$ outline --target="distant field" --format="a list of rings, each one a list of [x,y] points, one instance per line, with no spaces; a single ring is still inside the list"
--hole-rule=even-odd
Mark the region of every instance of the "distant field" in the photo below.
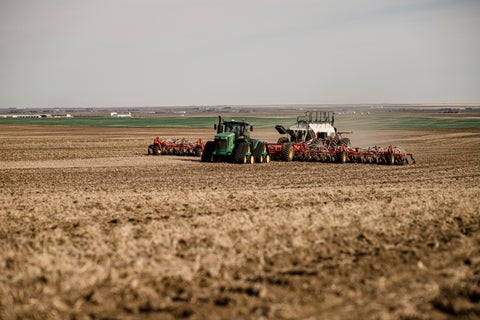
[[[480,128],[480,118],[476,117],[464,117],[429,115],[416,116],[404,115],[338,115],[336,118],[336,125],[339,130],[368,129],[375,129],[379,130],[384,129],[406,130],[423,129],[447,129]],[[25,119],[18,119],[4,118],[0,119],[0,124],[49,125],[74,126],[97,127],[153,128],[210,128],[218,121],[216,116],[175,117],[171,116],[165,117],[126,118],[96,117],[86,117],[80,116],[75,118]],[[243,119],[258,128],[271,128],[278,124],[287,126],[292,124],[296,121],[294,117],[286,117],[280,118],[275,116],[267,117],[240,117],[235,120],[239,120]]]
[[[355,118],[339,118],[337,123],[340,128],[345,126],[357,129],[373,129],[377,130],[382,129],[406,130],[429,129],[457,129],[480,128],[480,118],[454,117],[422,116],[396,116],[392,117],[384,116],[380,116],[364,117],[360,116]]]

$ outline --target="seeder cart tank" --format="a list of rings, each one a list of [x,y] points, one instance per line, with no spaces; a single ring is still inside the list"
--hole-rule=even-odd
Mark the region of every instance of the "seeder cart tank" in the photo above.
[[[304,116],[297,117],[296,123],[286,129],[283,125],[276,125],[275,128],[283,136],[279,138],[276,144],[269,144],[269,148],[272,158],[290,161],[294,159],[296,155],[303,154],[305,149],[311,144],[328,148],[334,148],[341,145],[348,147],[352,146],[351,145],[350,139],[342,137],[342,134],[350,133],[352,132],[338,132],[334,125],[334,113],[322,111],[307,111]]]

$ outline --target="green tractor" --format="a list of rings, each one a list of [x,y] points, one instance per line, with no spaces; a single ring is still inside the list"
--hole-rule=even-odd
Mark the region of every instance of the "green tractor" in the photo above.
[[[270,157],[267,143],[250,138],[249,131],[253,131],[253,126],[243,121],[226,121],[219,115],[219,122],[213,126],[217,133],[213,141],[207,142],[203,151],[201,159],[202,162],[218,162],[216,161],[231,162],[240,164],[253,163],[266,163],[270,162]]]

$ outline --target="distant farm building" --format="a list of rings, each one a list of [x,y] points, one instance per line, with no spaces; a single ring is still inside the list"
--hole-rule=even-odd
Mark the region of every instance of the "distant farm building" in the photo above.
[[[120,114],[116,112],[111,112],[111,117],[115,117],[124,118],[133,116],[131,114],[131,112]]]
[[[0,114],[0,118],[19,118],[23,119],[28,118],[69,118],[73,116],[70,114],[23,114],[2,114],[1,116]]]

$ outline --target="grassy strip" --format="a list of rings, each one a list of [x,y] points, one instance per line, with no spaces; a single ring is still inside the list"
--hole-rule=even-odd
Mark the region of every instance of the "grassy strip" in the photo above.
[[[59,125],[63,126],[108,127],[143,128],[210,128],[218,121],[218,117],[157,117],[135,118],[87,117],[78,116],[73,118],[52,118],[48,119],[44,118],[37,119],[11,118],[0,118],[0,125],[4,124],[17,125]],[[480,118],[444,117],[445,118],[433,117],[395,117],[375,116],[361,117],[337,116],[336,121],[336,125],[339,130],[368,129],[396,129],[400,130],[411,129],[447,129],[480,128]],[[288,126],[295,123],[295,118],[255,117],[241,117],[245,120],[257,128],[271,128],[278,124]]]

